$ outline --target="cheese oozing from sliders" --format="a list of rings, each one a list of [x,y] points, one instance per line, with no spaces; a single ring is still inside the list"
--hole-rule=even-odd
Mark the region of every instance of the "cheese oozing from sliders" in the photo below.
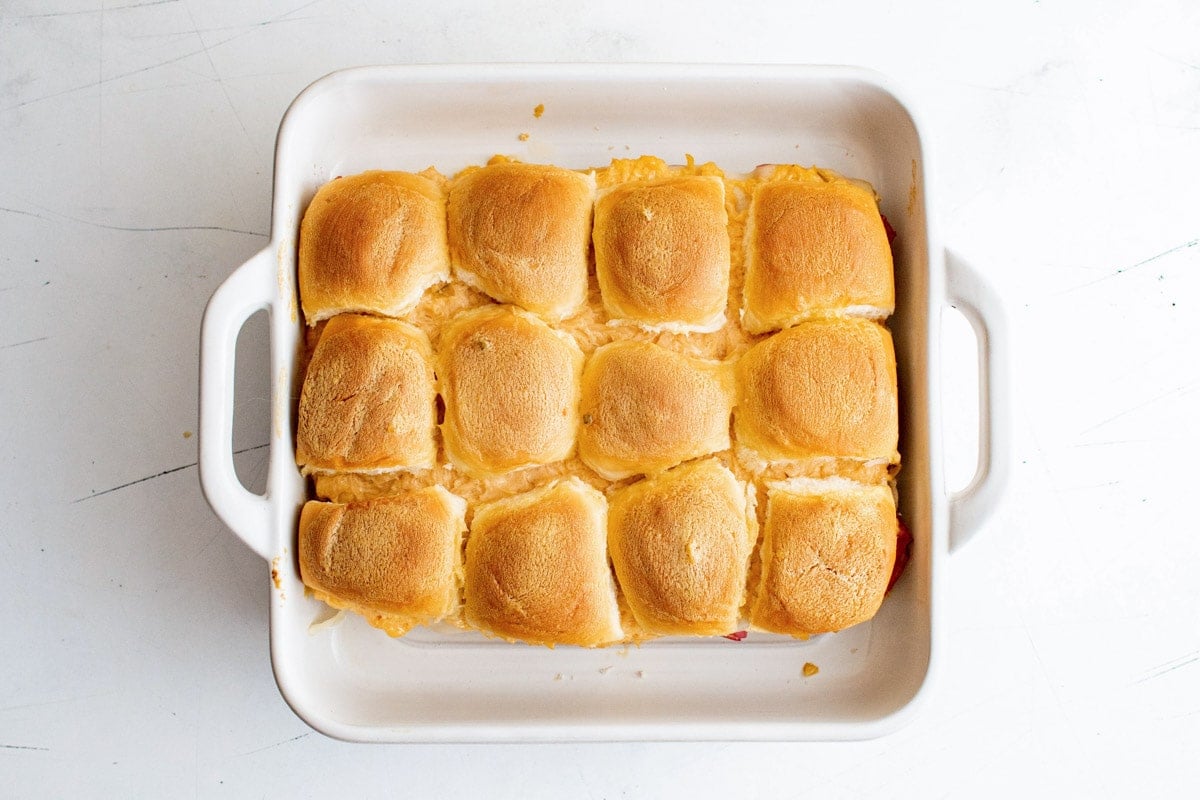
[[[899,466],[895,351],[884,321],[895,305],[891,256],[873,188],[827,170],[768,164],[743,177],[729,176],[714,164],[677,164],[645,156],[580,171],[497,158],[446,180],[430,170],[420,176],[441,193],[445,267],[393,272],[377,303],[303,305],[313,347],[298,414],[297,461],[326,502],[305,513],[300,535],[316,542],[314,521],[340,513],[351,527],[386,513],[358,508],[363,502],[398,503],[435,487],[459,504],[457,587],[465,606],[384,610],[376,590],[367,603],[346,592],[377,580],[383,566],[362,564],[347,588],[324,586],[313,562],[306,565],[313,594],[395,633],[433,619],[448,619],[502,640],[594,647],[671,635],[712,636],[747,628],[801,637],[855,625],[877,611],[877,569],[895,550],[895,503],[883,499]],[[367,225],[353,245],[362,262],[383,263],[380,228]],[[369,560],[426,558],[347,537],[342,545]],[[332,182],[346,188],[360,181],[387,196],[392,173],[368,173]],[[317,251],[337,248],[320,240],[322,212],[314,198],[308,243]],[[425,239],[410,230],[412,248]]]

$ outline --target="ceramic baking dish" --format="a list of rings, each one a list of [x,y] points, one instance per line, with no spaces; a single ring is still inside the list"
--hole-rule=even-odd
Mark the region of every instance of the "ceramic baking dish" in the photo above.
[[[940,651],[943,572],[950,547],[975,529],[996,498],[1004,475],[1001,310],[974,272],[944,254],[933,223],[929,153],[913,111],[883,77],[859,69],[803,66],[472,65],[359,68],[332,74],[307,88],[286,112],[277,139],[271,242],[220,286],[206,309],[201,339],[200,474],[205,495],[220,518],[268,562],[272,574],[270,640],[275,677],[286,702],[311,726],[333,737],[365,741],[478,741],[848,739],[882,735],[910,717],[928,687]],[[302,328],[294,282],[299,219],[318,186],[336,176],[373,168],[417,170],[433,164],[447,175],[496,153],[577,168],[607,164],[611,158],[649,154],[680,162],[688,153],[736,174],[768,161],[815,164],[870,181],[882,197],[882,209],[896,230],[897,312],[890,322],[897,348],[901,402],[900,508],[914,535],[913,558],[875,620],[838,634],[800,641],[751,633],[747,640],[657,641],[643,646],[594,650],[509,645],[467,633],[420,630],[395,641],[351,615],[336,624],[311,630],[327,609],[304,595],[294,551],[295,529],[306,486],[293,461],[295,403]],[[949,303],[962,309],[977,330],[981,368],[980,463],[973,483],[959,495],[947,496],[942,477],[938,378],[940,314]],[[238,330],[260,308],[269,311],[272,379],[270,468],[265,496],[250,494],[235,477],[231,448],[234,356]],[[820,667],[815,677],[801,674],[806,662]]]

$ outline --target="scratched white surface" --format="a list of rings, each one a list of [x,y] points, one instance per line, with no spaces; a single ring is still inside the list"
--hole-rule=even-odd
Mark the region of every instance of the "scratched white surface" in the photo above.
[[[1200,785],[1200,528],[1195,515],[1194,455],[1200,446],[1200,7],[1192,2],[1055,2],[879,4],[713,3],[468,3],[139,0],[38,2],[0,1],[0,570],[0,794],[13,797],[470,796],[529,797],[1195,796]],[[274,133],[286,105],[308,82],[336,68],[368,63],[528,60],[820,62],[863,64],[890,74],[917,100],[935,147],[938,212],[945,240],[979,268],[1003,297],[1011,321],[1014,470],[1008,495],[983,531],[948,562],[948,645],[933,697],[914,723],[884,740],[833,745],[358,746],[327,740],[298,721],[277,694],[267,652],[268,569],[208,511],[196,477],[197,340],[202,307],[217,284],[267,240]],[[261,483],[266,425],[264,326],[244,333],[236,441],[240,471]],[[957,324],[947,345],[948,405],[965,410],[972,351]],[[948,414],[948,459],[961,482],[973,459],[970,412]]]

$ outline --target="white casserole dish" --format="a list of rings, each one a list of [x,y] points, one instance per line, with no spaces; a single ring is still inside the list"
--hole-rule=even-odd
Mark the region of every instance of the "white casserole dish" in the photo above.
[[[360,68],[336,73],[314,83],[297,98],[283,118],[277,142],[271,243],[220,286],[205,312],[201,344],[200,473],[204,493],[219,517],[272,566],[270,650],[280,692],[300,717],[329,736],[360,741],[478,741],[852,739],[883,735],[910,717],[929,683],[940,649],[943,570],[948,549],[975,530],[999,494],[1004,467],[1002,318],[999,307],[974,272],[943,254],[931,216],[929,155],[912,111],[881,76],[853,68],[788,66],[474,65]],[[293,550],[296,525],[306,486],[294,463],[294,413],[303,325],[295,291],[295,255],[300,217],[317,187],[334,177],[371,168],[419,170],[432,164],[447,174],[497,154],[579,168],[646,153],[681,162],[687,153],[738,174],[766,161],[815,164],[870,181],[883,198],[882,208],[896,232],[897,311],[890,323],[897,349],[901,403],[900,508],[914,536],[912,561],[873,622],[804,642],[752,633],[746,641],[660,641],[638,647],[590,650],[509,645],[458,632],[419,631],[395,641],[355,617],[310,633],[325,606],[305,596]],[[980,463],[975,479],[963,493],[948,497],[943,484],[938,382],[940,313],[948,303],[962,308],[980,340]],[[259,309],[269,310],[273,382],[270,466],[265,496],[248,493],[235,477],[231,447],[234,353],[239,329]],[[819,675],[802,677],[805,662],[819,665]]]

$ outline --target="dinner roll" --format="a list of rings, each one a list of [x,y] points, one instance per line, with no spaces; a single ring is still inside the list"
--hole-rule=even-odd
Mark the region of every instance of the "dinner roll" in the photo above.
[[[314,350],[302,387],[298,412],[296,461],[307,472],[349,471],[354,472],[376,472],[433,467],[436,455],[436,420],[435,387],[431,348],[425,334],[415,327],[395,320],[357,315],[338,315],[327,322]]]
[[[745,231],[745,264],[743,323],[752,334],[785,328],[810,317],[844,313],[882,319],[894,311],[893,256],[874,193],[861,183],[842,179],[829,181],[813,177],[803,180],[777,180],[758,184],[753,191]]]
[[[898,422],[896,366],[892,339],[886,328],[869,320],[848,318],[811,320],[776,334],[755,345],[738,361],[738,405],[734,415],[735,433],[741,447],[748,448],[760,461],[797,460],[826,456],[897,462]]]
[[[586,298],[592,206],[595,187],[594,176],[556,167],[512,162],[500,162],[468,171],[455,178],[450,189],[448,207],[448,237],[454,276],[502,303],[512,303],[554,322],[579,312]]]
[[[611,480],[663,470],[681,462],[730,447],[729,422],[734,396],[733,371],[728,365],[678,354],[653,343],[625,341],[604,345],[595,351],[584,368],[579,441],[580,457],[601,476]]]
[[[443,333],[438,360],[438,378],[445,409],[442,431],[447,456],[454,466],[474,475],[496,474],[536,464],[544,464],[565,459],[573,452],[578,415],[580,376],[584,355],[569,335],[556,333],[537,317],[511,306],[489,305],[457,316]]]
[[[611,319],[632,321],[653,329],[681,331],[714,331],[725,322],[730,266],[730,244],[723,182],[719,177],[695,175],[624,183],[602,193],[596,203],[593,235],[597,276],[604,308]]]
[[[605,496],[577,478],[568,478],[519,495],[480,506],[474,514],[466,549],[465,594],[464,614],[467,625],[507,640],[547,645],[567,644],[591,647],[612,643],[623,638],[613,579],[609,569],[605,545]]]
[[[446,197],[441,184],[424,176],[402,172],[372,171],[337,179],[321,186],[306,210],[300,228],[298,278],[302,310],[309,325],[343,312],[365,312],[398,318],[414,308],[427,287],[450,279],[450,271],[445,218]]]
[[[639,627],[649,635],[721,635],[735,632],[744,598],[748,561],[758,533],[753,511],[748,504],[746,487],[715,459],[689,463],[612,492],[608,523],[609,550],[621,590]]]
[[[821,480],[797,479],[777,484],[769,488],[761,554],[761,578],[749,616],[753,628],[800,637],[841,630],[872,618],[882,604],[896,555],[898,523],[892,490],[888,486],[858,484],[842,479],[833,478]]]
[[[459,607],[465,503],[440,486],[431,486],[404,495],[344,504],[309,501],[301,509],[298,548],[301,579],[317,598],[336,608],[347,609],[364,616],[370,624],[398,637],[416,625],[432,623],[454,615]]]

